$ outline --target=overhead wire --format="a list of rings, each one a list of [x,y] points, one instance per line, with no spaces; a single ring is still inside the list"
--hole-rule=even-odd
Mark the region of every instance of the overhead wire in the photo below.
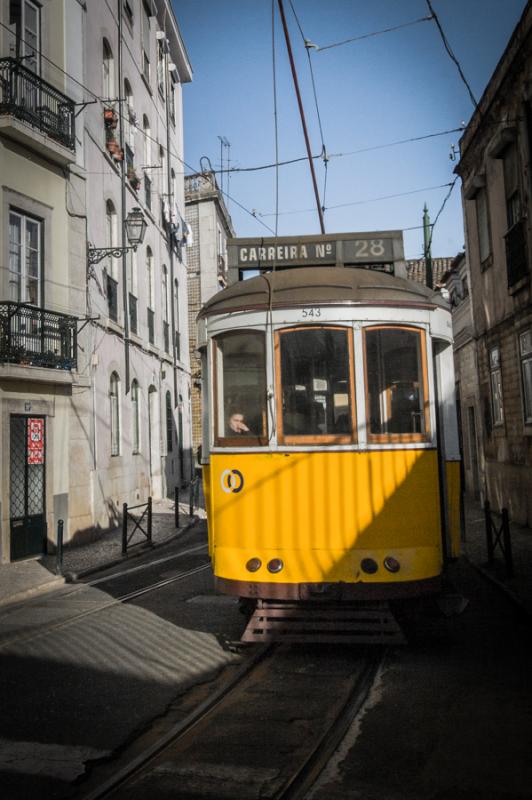
[[[408,27],[427,21],[431,20],[433,16],[427,16],[421,18],[377,31],[349,38],[338,42],[323,46],[316,45],[308,40],[306,40],[306,47],[314,49],[316,52],[320,52],[345,45],[354,42],[374,37],[383,34],[396,31]]]
[[[452,184],[448,183],[412,190],[405,192],[398,193],[372,198],[329,206],[327,210],[332,210],[375,202],[403,197],[428,191],[436,190],[454,185],[456,177]],[[289,215],[312,212],[315,209],[305,209],[293,210],[282,212],[278,212],[282,215]],[[272,212],[259,215],[263,217],[273,216]]]
[[[458,59],[455,55],[446,36],[440,21],[432,5],[431,0],[426,0],[426,2],[430,11],[435,24],[438,30],[446,51],[449,56],[457,68],[461,79],[467,90],[472,103],[475,109],[479,109],[478,103],[466,78],[460,63]]]

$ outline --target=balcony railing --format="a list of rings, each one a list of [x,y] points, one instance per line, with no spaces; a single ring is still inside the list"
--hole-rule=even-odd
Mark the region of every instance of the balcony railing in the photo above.
[[[517,282],[528,274],[528,265],[526,237],[525,221],[521,219],[511,227],[505,236],[508,285],[510,287],[514,286]]]
[[[170,354],[170,344],[169,329],[169,325],[167,321],[163,321],[163,341],[164,349],[165,353]]]
[[[73,152],[75,151],[75,106],[74,102],[15,59],[9,58],[0,58],[0,115],[8,114],[27,123]]]
[[[118,320],[118,282],[107,273],[107,291],[108,313],[110,319],[116,323]]]
[[[147,308],[147,315],[148,335],[148,339],[149,343],[153,345],[155,340],[154,337],[154,312],[151,308]]]
[[[11,363],[67,370],[75,369],[77,365],[77,333],[76,318],[23,303],[9,302],[0,302],[0,362]]]
[[[138,332],[137,307],[138,300],[133,294],[129,293],[129,313],[130,331],[135,334],[139,333]]]

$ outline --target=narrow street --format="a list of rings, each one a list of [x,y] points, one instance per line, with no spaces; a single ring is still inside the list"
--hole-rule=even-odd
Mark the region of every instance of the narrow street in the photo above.
[[[213,595],[211,571],[207,566],[205,525],[201,523],[173,543],[76,584],[4,609],[0,617],[2,740],[1,779],[6,799],[87,797],[142,755],[231,679],[261,646],[238,647],[245,622],[234,599]],[[394,609],[408,640],[407,646],[372,650],[383,661],[364,703],[342,743],[309,792],[308,798],[494,798],[517,800],[528,797],[532,771],[528,756],[532,743],[532,710],[527,681],[532,668],[529,618],[462,559],[451,568],[452,587],[470,601],[462,615],[445,617],[432,602],[404,602]],[[179,744],[166,749],[115,796],[145,797],[147,790],[153,798],[277,797],[302,762],[301,745],[327,734],[327,722],[350,676],[356,677],[369,648],[346,645],[284,645],[262,665],[247,690],[236,689],[230,700]]]

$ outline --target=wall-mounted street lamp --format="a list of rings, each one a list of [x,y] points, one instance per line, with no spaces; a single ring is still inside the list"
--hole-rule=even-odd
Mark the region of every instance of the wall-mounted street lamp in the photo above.
[[[143,241],[147,226],[147,223],[141,210],[139,207],[134,207],[129,213],[125,220],[125,228],[129,246],[123,247],[117,247],[97,248],[93,247],[89,244],[87,251],[88,255],[88,263],[91,265],[98,263],[105,257],[110,256],[117,258],[121,257],[124,253],[130,250],[136,251],[137,248]]]

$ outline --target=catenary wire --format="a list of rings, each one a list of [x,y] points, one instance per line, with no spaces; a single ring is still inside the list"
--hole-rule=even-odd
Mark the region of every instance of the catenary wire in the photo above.
[[[427,21],[431,20],[433,16],[426,16],[412,21],[366,34],[354,37],[324,46],[318,46],[307,40],[306,41],[306,46],[316,50],[316,52],[320,52],[348,44],[354,42],[374,37],[383,34],[396,31],[408,27]]]
[[[440,35],[446,51],[458,70],[461,79],[467,89],[470,98],[475,109],[478,110],[478,103],[465,76],[459,61],[453,52],[445,34],[445,33],[438,17],[432,6],[431,0],[425,0],[431,13]]]

